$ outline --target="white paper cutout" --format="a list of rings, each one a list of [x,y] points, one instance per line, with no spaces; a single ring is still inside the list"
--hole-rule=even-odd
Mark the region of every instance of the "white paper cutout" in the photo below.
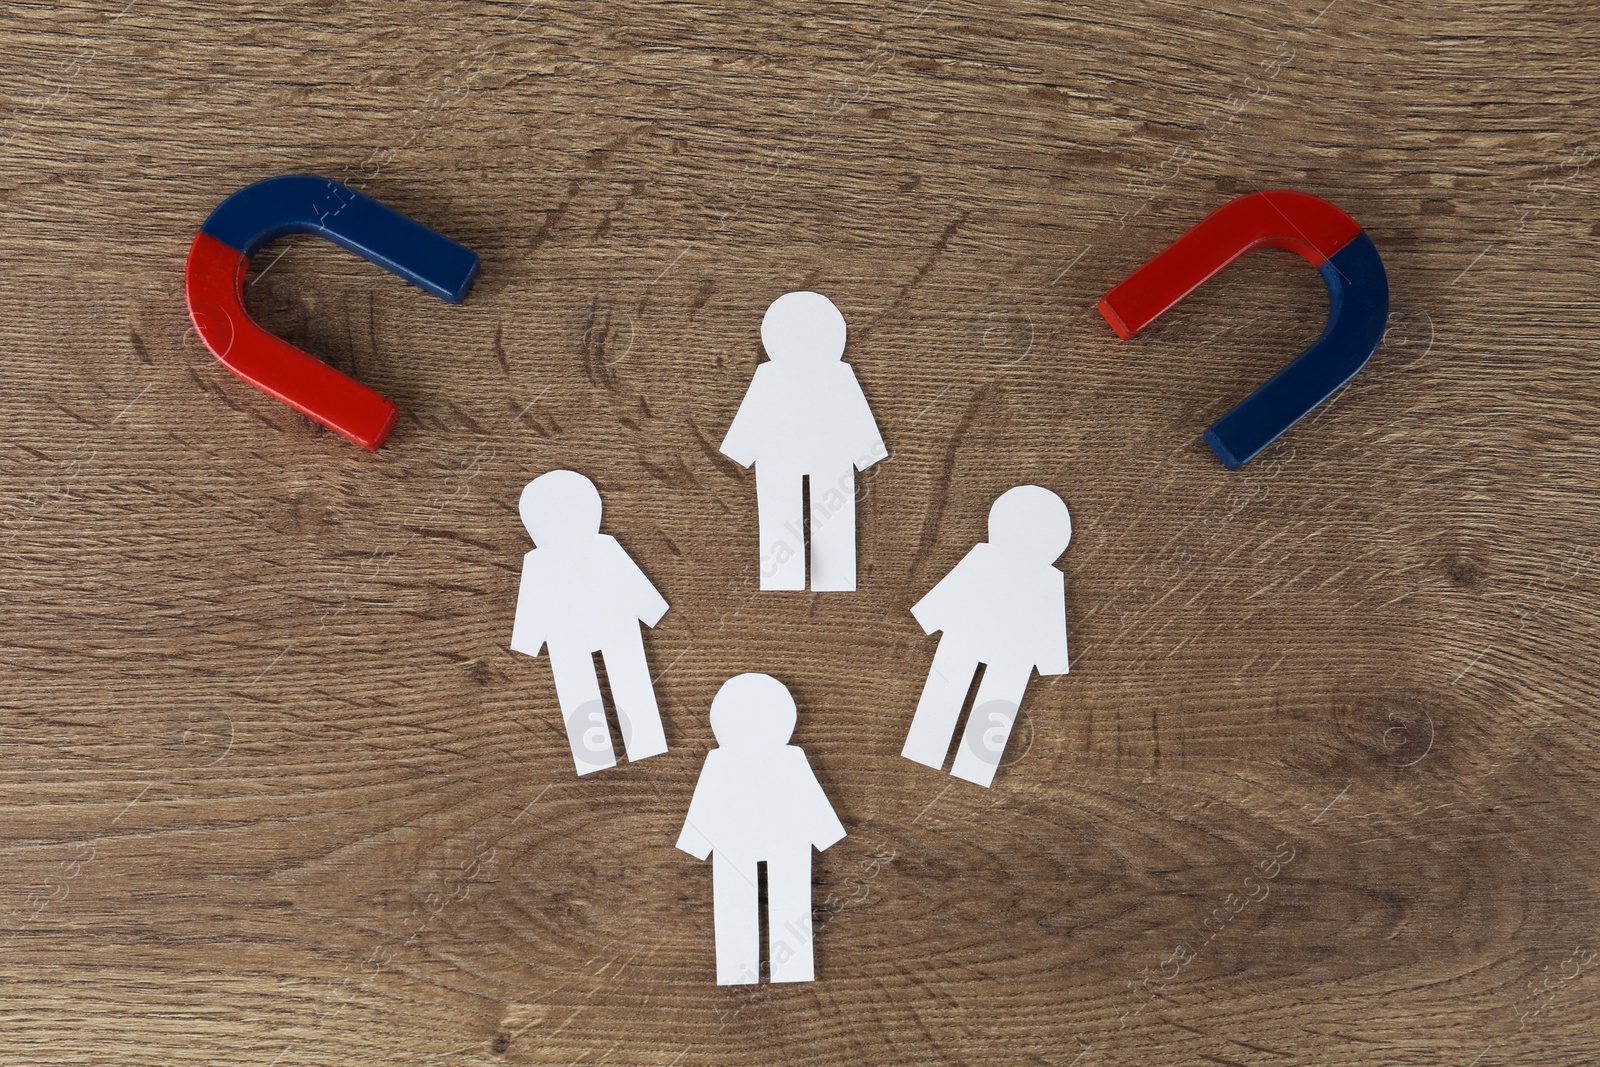
[[[1066,674],[1069,668],[1064,574],[1052,565],[1068,547],[1072,532],[1070,514],[1062,499],[1049,489],[1028,485],[1011,489],[996,499],[989,512],[989,540],[978,545],[910,610],[926,633],[943,632],[902,752],[905,757],[938,770],[942,767],[971,682],[980,663],[985,669],[950,773],[985,787],[991,785],[1034,668],[1043,676]]]
[[[782,295],[767,308],[760,331],[769,361],[759,365],[720,450],[743,467],[755,466],[761,555],[760,588],[766,590],[800,590],[806,587],[806,552],[802,481],[809,492],[811,589],[837,591],[856,589],[855,473],[887,457],[887,449],[851,365],[842,361],[848,331],[842,314],[826,296],[802,290]]]
[[[717,985],[751,984],[759,980],[758,862],[766,861],[770,971],[772,982],[813,981],[811,849],[825,850],[847,835],[799,746],[788,744],[798,716],[788,688],[769,675],[745,673],[726,681],[713,700],[709,719],[720,747],[709,751],[676,847],[701,860],[712,855]]]
[[[639,624],[655,625],[669,608],[665,600],[615,538],[599,533],[602,505],[600,493],[589,479],[573,471],[556,469],[529,482],[520,496],[519,513],[536,547],[525,555],[510,648],[534,657],[547,644],[559,702],[578,776],[616,765],[593,655],[601,653],[628,759],[636,761],[668,751]]]

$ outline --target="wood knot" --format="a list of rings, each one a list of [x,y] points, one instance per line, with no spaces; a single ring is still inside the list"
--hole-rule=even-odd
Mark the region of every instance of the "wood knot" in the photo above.
[[[1485,574],[1483,566],[1470,556],[1463,553],[1453,553],[1443,559],[1442,566],[1445,574],[1452,586],[1462,589],[1476,588],[1481,582]]]

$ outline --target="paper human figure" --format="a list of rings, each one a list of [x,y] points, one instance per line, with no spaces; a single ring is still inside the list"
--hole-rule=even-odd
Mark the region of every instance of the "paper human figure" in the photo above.
[[[602,509],[600,493],[589,479],[573,471],[555,470],[534,479],[522,490],[519,513],[536,547],[525,555],[510,647],[533,657],[546,645],[577,774],[582,775],[613,766],[616,761],[593,657],[597,651],[602,657],[627,757],[632,762],[668,751],[639,624],[654,626],[669,607],[665,600],[615,538],[599,532]]]
[[[989,541],[980,543],[910,610],[925,632],[943,631],[901,755],[939,770],[943,766],[972,678],[981,664],[984,672],[950,773],[985,787],[991,785],[1034,668],[1047,677],[1069,672],[1064,575],[1054,565],[1071,540],[1071,515],[1062,500],[1048,489],[1030,485],[1010,489],[995,501],[988,516]]]
[[[885,458],[888,452],[852,367],[841,359],[846,345],[847,324],[836,306],[822,294],[802,291],[784,294],[768,307],[761,325],[762,343],[770,360],[757,366],[752,382],[721,445],[721,451],[743,467],[755,466],[760,550],[760,589],[797,591],[806,587],[807,568],[805,499],[809,493],[810,581],[812,590],[854,590],[856,586],[855,474]]]
[[[811,849],[825,850],[847,835],[799,746],[788,744],[797,721],[796,706],[787,688],[769,675],[745,673],[726,681],[714,699],[709,718],[719,746],[708,752],[676,847],[700,859],[712,856],[717,984],[728,985],[757,983],[760,967],[758,864],[766,864],[770,977],[773,982],[811,981],[814,977],[811,868]]]

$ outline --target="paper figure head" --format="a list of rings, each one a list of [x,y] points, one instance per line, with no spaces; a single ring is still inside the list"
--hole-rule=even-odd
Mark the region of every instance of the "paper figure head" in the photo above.
[[[757,673],[745,673],[733,677],[723,684],[713,701],[710,713],[711,726],[720,747],[727,749],[745,749],[782,746],[788,743],[797,722],[796,705],[786,686],[771,676]]]
[[[1025,485],[1010,489],[999,497],[991,507],[988,523],[990,544],[1049,565],[1060,557],[1070,543],[1072,528],[1069,509],[1056,493],[1039,486]]]
[[[846,345],[847,327],[841,312],[827,297],[811,291],[797,291],[782,295],[769,306],[762,320],[761,335],[764,348],[772,360],[831,362],[842,357]]]
[[[519,498],[519,513],[524,524],[536,545],[546,547],[592,539],[599,531],[602,509],[601,497],[596,487],[587,477],[571,470],[555,470],[535,478],[526,485]]]

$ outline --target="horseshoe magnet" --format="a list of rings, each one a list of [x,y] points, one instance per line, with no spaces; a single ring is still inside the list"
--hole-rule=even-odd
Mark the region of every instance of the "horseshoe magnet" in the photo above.
[[[1330,294],[1329,323],[1318,340],[1206,430],[1203,438],[1229,470],[1237,470],[1344,385],[1364,366],[1383,337],[1389,309],[1388,282],[1377,248],[1354,220],[1337,207],[1314,196],[1286,189],[1251,193],[1224,204],[1110,290],[1097,306],[1118,336],[1127,341],[1242,254],[1264,247],[1294,251],[1318,268]]]
[[[245,311],[242,288],[252,256],[270,241],[290,233],[318,234],[451,303],[461,303],[477,275],[480,260],[471,250],[343,183],[311,175],[297,174],[269,178],[242,188],[223,201],[205,221],[192,244],[186,266],[185,289],[191,318],[207,347],[233,374],[369,450],[380,448],[393,426],[398,410],[392,401],[257,325]]]

